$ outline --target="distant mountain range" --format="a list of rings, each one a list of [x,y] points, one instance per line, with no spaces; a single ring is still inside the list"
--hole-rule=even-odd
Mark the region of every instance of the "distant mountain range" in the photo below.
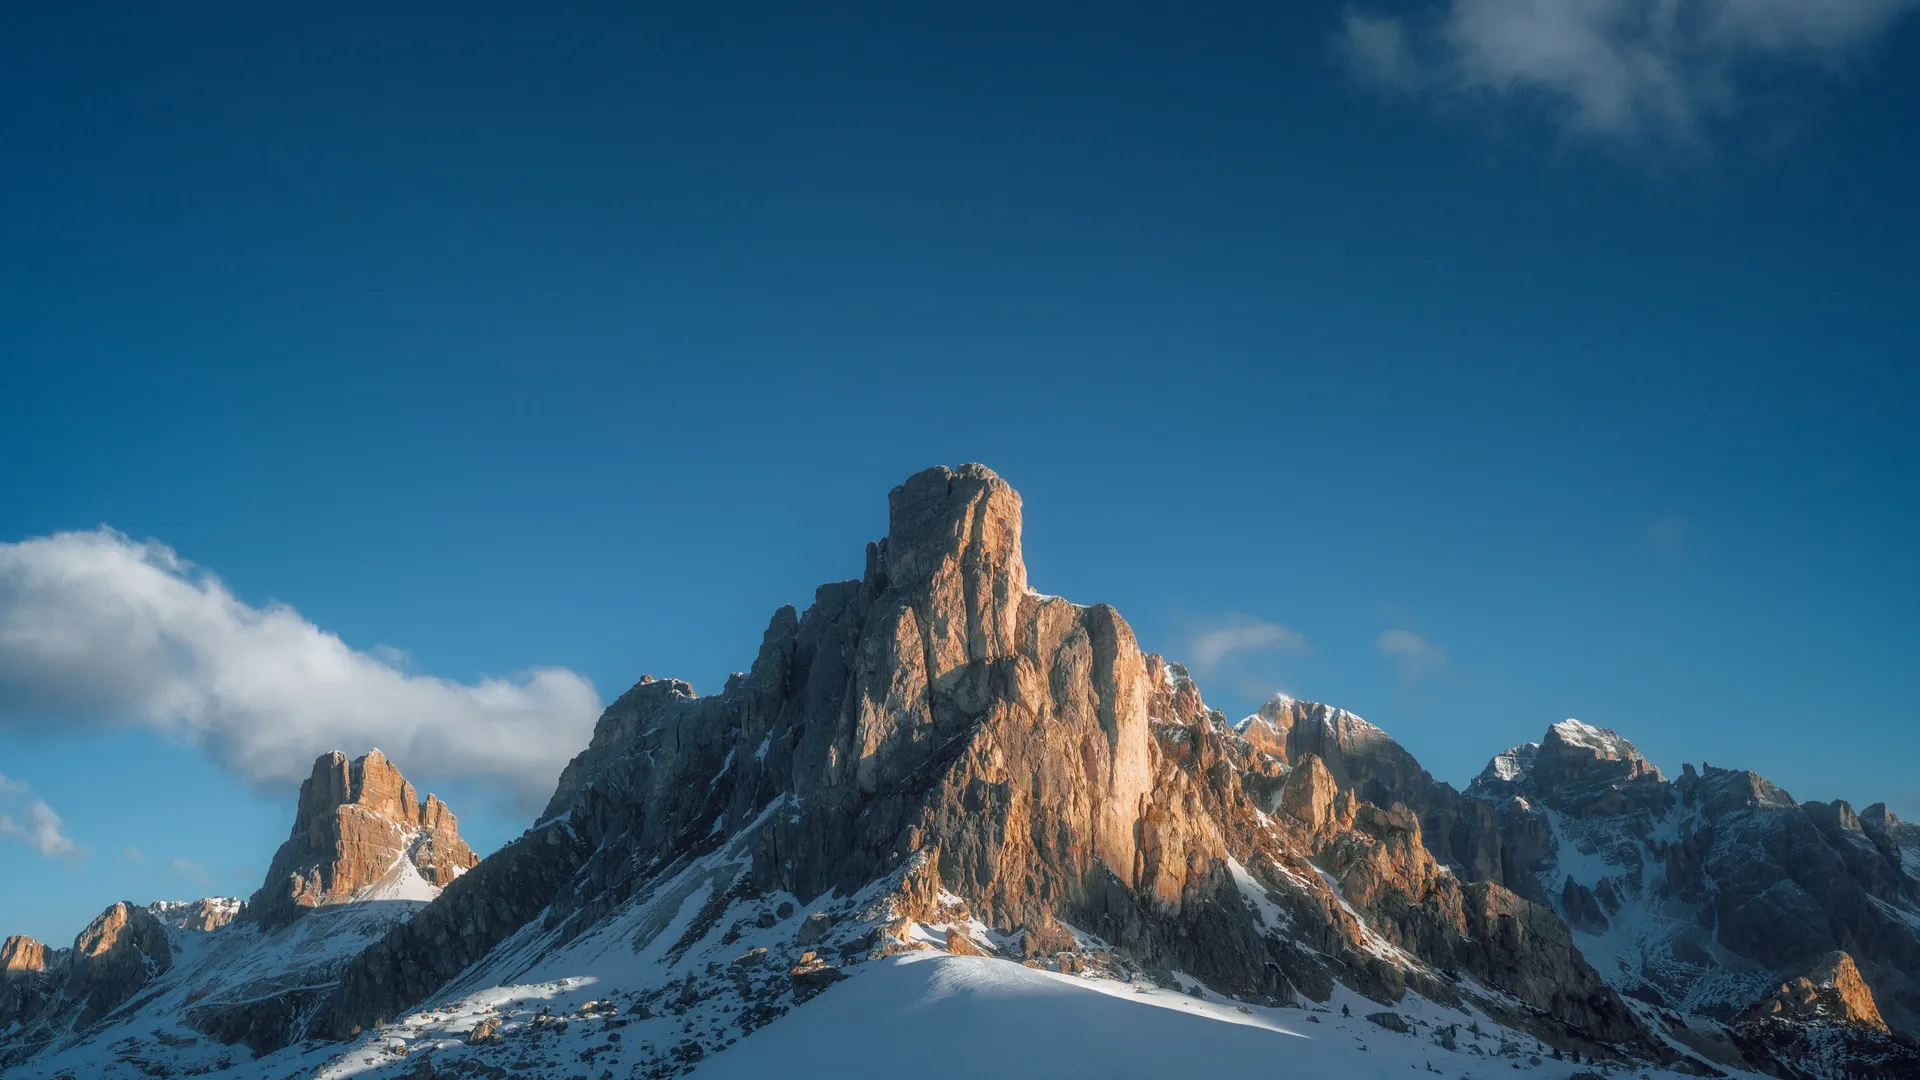
[[[1184,667],[1141,651],[1118,612],[1034,593],[1025,579],[1019,495],[983,466],[922,471],[889,495],[889,536],[869,546],[862,578],[821,586],[807,611],[777,610],[749,670],[705,698],[680,681],[645,678],[610,706],[531,829],[477,861],[444,803],[418,794],[382,755],[322,757],[302,789],[292,831],[253,898],[109,907],[66,949],[14,936],[0,948],[0,1075],[23,1078],[176,1076],[622,1079],[673,1076],[1405,1076],[1640,1077],[1920,1078],[1920,831],[1880,806],[1798,802],[1756,774],[1701,765],[1670,781],[1619,734],[1569,720],[1496,757],[1464,792],[1435,780],[1381,729],[1337,708],[1278,697],[1238,724],[1208,707]]]

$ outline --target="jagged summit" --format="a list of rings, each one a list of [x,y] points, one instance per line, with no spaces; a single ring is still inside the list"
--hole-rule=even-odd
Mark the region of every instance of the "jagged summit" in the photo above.
[[[0,977],[18,972],[38,972],[46,967],[48,949],[44,945],[30,937],[22,935],[8,936],[0,946]]]
[[[789,955],[797,978],[814,979],[830,954],[849,964],[908,948],[921,925],[939,926],[950,951],[1020,940],[1042,958],[1073,949],[1075,931],[1112,943],[1114,971],[1180,972],[1263,1004],[1324,1001],[1340,981],[1389,1002],[1414,989],[1436,1001],[1474,1001],[1549,1038],[1653,1047],[1623,1004],[1575,953],[1553,914],[1491,882],[1463,882],[1440,867],[1421,843],[1421,821],[1387,799],[1397,787],[1433,781],[1377,727],[1328,706],[1276,700],[1263,715],[1264,751],[1206,706],[1185,670],[1140,650],[1127,623],[1110,606],[1074,604],[1027,588],[1019,494],[988,469],[925,469],[889,493],[889,533],[869,546],[862,579],[821,585],[807,611],[776,610],[749,670],[709,697],[671,679],[640,682],[606,710],[587,749],[568,765],[537,829],[497,853],[351,966],[306,1032],[340,1038],[398,1015],[446,980],[492,962],[511,979],[522,955],[590,946],[600,924],[631,908],[636,935],[677,909],[684,890],[709,881],[712,922],[688,931],[687,946],[756,897],[787,897],[850,929]],[[950,922],[957,903],[979,930],[957,938]],[[1522,925],[1496,953],[1477,945]],[[885,903],[861,908],[848,898],[879,895]]]
[[[188,924],[232,911],[233,903],[127,910],[113,935],[128,973],[89,1020],[60,990],[76,962],[51,952],[0,988],[24,988],[38,1025],[16,1038],[0,1018],[0,1067],[51,1080],[137,1053],[180,1074],[227,1070],[221,1055],[242,1042],[261,1057],[239,1077],[566,1076],[726,1072],[729,1049],[784,1016],[851,978],[868,1001],[913,952],[943,971],[1001,972],[1080,995],[1080,975],[1129,985],[1119,1000],[1207,1005],[1345,1056],[1357,1037],[1414,1040],[1369,1057],[1388,1069],[1478,1074],[1499,1056],[1543,1068],[1548,1048],[1641,1075],[1714,1074],[1696,1055],[1794,1077],[1808,1023],[1787,1007],[1743,1027],[1733,1019],[1820,956],[1844,947],[1891,1032],[1847,1025],[1843,1037],[1906,1077],[1920,963],[1920,842],[1885,807],[1799,806],[1750,774],[1708,768],[1669,784],[1625,738],[1572,720],[1503,755],[1464,793],[1436,780],[1385,731],[1341,709],[1278,695],[1236,726],[1207,704],[1185,667],[1141,650],[1120,613],[1031,590],[1021,554],[1021,497],[989,469],[968,465],[920,471],[888,494],[888,535],[868,545],[862,577],[820,585],[807,607],[775,610],[748,669],[706,697],[679,680],[643,677],[608,707],[528,832],[475,865],[443,804],[419,796],[383,755],[322,757],[302,790],[293,831],[244,919],[203,933]],[[170,967],[138,945],[150,928],[177,958]],[[865,1043],[845,1037],[844,1069],[863,1071]],[[938,1006],[929,1022],[982,1031]],[[408,894],[419,903],[342,903]],[[1036,1062],[1004,1054],[1013,1076]]]
[[[1496,801],[1519,796],[1561,809],[1576,809],[1592,805],[1610,808],[1622,800],[1631,802],[1662,798],[1664,776],[1631,742],[1614,731],[1569,719],[1551,725],[1540,743],[1524,743],[1495,756],[1470,785],[1471,792]]]
[[[353,761],[338,751],[321,756],[301,788],[291,835],[274,856],[264,883],[248,904],[246,918],[269,924],[282,924],[309,909],[359,899],[428,900],[478,861],[457,832],[457,820],[447,806],[430,793],[424,801],[387,757],[376,749]]]

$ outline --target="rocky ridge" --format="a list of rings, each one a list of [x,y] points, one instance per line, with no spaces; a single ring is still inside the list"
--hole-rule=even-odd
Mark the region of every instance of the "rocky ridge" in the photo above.
[[[396,768],[376,751],[351,763],[337,752],[320,758],[302,791],[294,829],[252,902],[220,897],[140,906],[125,901],[111,906],[82,931],[70,949],[51,950],[27,938],[9,938],[0,950],[0,1069],[129,1025],[160,1023],[177,1031],[166,1046],[176,1051],[201,1041],[265,1050],[285,1044],[314,1002],[333,982],[345,963],[439,894],[437,882],[452,881],[477,861],[458,835],[454,816],[437,798],[420,800]]]
[[[1356,993],[1377,1026],[1455,1054],[1498,1031],[1499,1057],[1603,1060],[1711,1073],[1718,1067],[1810,1076],[1808,1062],[1899,1061],[1909,1007],[1896,977],[1901,944],[1827,932],[1859,951],[1858,991],[1888,1001],[1889,1030],[1844,1022],[1894,1048],[1817,1038],[1823,1058],[1792,1041],[1833,1019],[1788,1008],[1751,1013],[1806,950],[1782,945],[1772,963],[1740,952],[1759,913],[1722,883],[1752,851],[1754,814],[1799,813],[1834,857],[1903,913],[1916,875],[1912,830],[1884,810],[1801,807],[1768,784],[1692,772],[1671,783],[1623,738],[1571,720],[1498,757],[1464,793],[1437,781],[1381,729],[1333,707],[1279,697],[1236,725],[1206,705],[1184,667],[1141,650],[1118,613],[1032,592],[1020,550],[1020,497],[988,469],[926,470],[890,493],[888,536],[869,546],[861,578],[821,586],[808,609],[775,612],[751,668],[704,698],[683,682],[646,677],[609,707],[532,830],[476,865],[436,799],[422,803],[383,757],[320,759],[266,883],[234,925],[201,936],[231,951],[210,993],[176,972],[125,1011],[183,1017],[210,1069],[222,1044],[244,1042],[268,1069],[331,1054],[321,1074],[486,1072],[492,1052],[527,1076],[573,1075],[555,1048],[570,1027],[608,1034],[579,1057],[656,1077],[688,1068],[879,960],[921,950],[992,956],[1152,992],[1177,990],[1315,1017]],[[410,874],[433,892],[386,919],[370,899]],[[327,942],[320,963],[259,961],[304,933]],[[1658,957],[1645,928],[1675,921],[1659,905],[1693,905]],[[1407,1024],[1429,1007],[1456,1011],[1472,1028]],[[572,1012],[529,1003],[572,996]],[[1850,980],[1839,997],[1864,1016]]]
[[[1764,1021],[1782,1030],[1808,1024],[1886,1031],[1857,1018],[1885,1013],[1895,1044],[1920,1031],[1920,906],[1914,884],[1920,877],[1903,824],[1881,804],[1857,815],[1847,803],[1796,802],[1788,793],[1751,772],[1687,764],[1677,780],[1669,781],[1623,737],[1569,720],[1550,729],[1542,743],[1516,748],[1496,757],[1468,791],[1497,812],[1504,864],[1533,881],[1535,890],[1575,929],[1578,945],[1614,987],[1648,1007],[1642,1012],[1678,1040],[1734,1064],[1721,1033]],[[1781,995],[1811,978],[1836,979],[1859,1009],[1813,1015]],[[1798,1068],[1777,1048],[1760,1056],[1775,1071]],[[1897,1048],[1879,1055],[1920,1071],[1920,1056],[1905,1059]]]
[[[940,896],[958,897],[986,932],[1043,941],[1064,925],[1097,938],[1145,972],[1187,972],[1219,991],[1273,1004],[1323,1000],[1340,981],[1390,1002],[1411,989],[1441,1001],[1471,1001],[1566,1047],[1667,1054],[1579,955],[1553,911],[1492,882],[1467,882],[1433,860],[1415,813],[1360,788],[1302,746],[1261,747],[1206,706],[1182,668],[1141,652],[1119,614],[1031,592],[1020,553],[1020,497],[984,467],[922,472],[891,494],[888,538],[869,546],[863,578],[821,587],[807,612],[777,611],[751,668],[710,698],[677,681],[645,679],[607,710],[588,749],[566,769],[540,826],[456,882],[434,905],[355,961],[308,1031],[337,1039],[391,1019],[509,940],[538,936],[555,949],[724,845],[741,853],[726,875],[737,895],[857,895],[883,880],[900,879],[889,909],[902,925],[941,923]],[[1337,718],[1321,737],[1327,747],[1384,736]]]

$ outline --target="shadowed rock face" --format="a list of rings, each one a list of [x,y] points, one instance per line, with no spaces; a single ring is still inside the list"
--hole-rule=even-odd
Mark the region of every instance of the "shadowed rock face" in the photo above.
[[[1566,1045],[1647,1044],[1642,1029],[1574,950],[1553,912],[1490,883],[1467,889],[1426,851],[1419,816],[1388,799],[1398,784],[1433,783],[1396,745],[1363,721],[1305,713],[1262,744],[1206,708],[1185,670],[1142,652],[1117,612],[1029,592],[1021,550],[1021,498],[984,466],[922,471],[889,494],[889,535],[869,547],[862,579],[823,585],[806,611],[777,610],[750,669],[710,698],[677,681],[645,678],[605,711],[589,747],[567,767],[538,827],[451,885],[437,901],[354,962],[308,1032],[338,1038],[396,1015],[536,917],[553,942],[576,937],[653,882],[742,836],[747,886],[812,898],[908,873],[895,902],[903,918],[921,918],[942,889],[966,898],[975,917],[1022,940],[1043,940],[1064,922],[1100,935],[1153,971],[1185,970],[1223,991],[1274,1002],[1326,997],[1337,979],[1391,1002],[1411,986],[1444,1002],[1461,999],[1456,968],[1543,1011],[1513,1018]],[[1269,933],[1255,900],[1285,912],[1292,934]]]
[[[39,1011],[51,986],[51,980],[48,975],[49,951],[44,945],[27,936],[9,936],[0,946],[0,1029]]]
[[[1552,727],[1543,741],[1498,754],[1469,790],[1498,815],[1499,864],[1539,881],[1549,901],[1575,929],[1606,939],[1615,988],[1671,1010],[1739,1025],[1752,1068],[1798,1070],[1820,1040],[1848,1043],[1879,1038],[1790,1030],[1831,1021],[1830,995],[1809,990],[1821,977],[1854,988],[1892,1030],[1890,1047],[1920,1031],[1920,846],[1882,804],[1857,814],[1847,803],[1800,802],[1753,772],[1689,765],[1670,783],[1628,742],[1611,731],[1569,721]]]
[[[321,757],[301,789],[292,835],[274,855],[265,883],[248,904],[246,918],[269,926],[282,925],[314,907],[348,901],[409,871],[429,885],[442,888],[479,861],[459,836],[455,816],[434,795],[420,802],[414,789],[378,749],[361,758],[351,761],[338,751]]]
[[[164,926],[148,909],[124,902],[110,906],[83,929],[70,949],[53,950],[25,936],[8,937],[0,948],[0,1029],[19,1023],[19,1040],[30,1048],[62,1030],[85,1027],[101,1020],[171,968],[173,956]],[[10,1064],[20,1046],[0,1045],[0,1069]]]
[[[65,989],[67,1000],[82,1003],[78,1024],[84,1028],[131,998],[140,989],[171,966],[172,957],[164,927],[147,909],[123,901],[108,908],[82,931],[74,944]]]

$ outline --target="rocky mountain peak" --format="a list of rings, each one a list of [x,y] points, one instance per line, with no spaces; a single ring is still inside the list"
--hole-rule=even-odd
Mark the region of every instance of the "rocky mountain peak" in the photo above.
[[[84,1026],[111,1011],[172,964],[172,954],[164,926],[146,908],[122,901],[106,909],[87,926],[75,940],[65,992],[67,999],[85,1003],[78,1022]]]
[[[0,946],[0,978],[17,974],[43,971],[47,964],[47,947],[32,938],[22,935],[8,936]]]
[[[1883,801],[1866,806],[1860,813],[1859,818],[1862,826],[1869,831],[1881,835],[1894,835],[1899,833],[1905,824]]]
[[[301,789],[291,835],[275,855],[264,884],[248,904],[246,916],[275,926],[290,921],[309,909],[359,899],[426,901],[479,860],[457,833],[457,820],[445,804],[430,794],[424,802],[395,765],[376,749],[353,761],[337,751],[319,757]]]
[[[1542,753],[1552,756],[1580,758],[1621,763],[1629,779],[1650,775],[1657,779],[1664,779],[1658,771],[1633,744],[1610,729],[1595,727],[1571,718],[1552,725],[1541,745]]]
[[[245,902],[235,897],[210,897],[187,902],[163,901],[150,904],[148,910],[164,923],[177,929],[201,932],[212,932],[233,921],[245,907]]]
[[[1779,985],[1739,1017],[1740,1021],[1775,1019],[1815,1023],[1831,1023],[1885,1032],[1889,1030],[1878,1009],[1871,991],[1850,954],[1838,950],[1823,959],[1799,976]]]
[[[507,1036],[534,1059],[569,1027],[541,1001],[495,992],[561,975],[591,993],[573,1030],[596,1038],[617,1005],[621,1024],[655,1024],[582,1049],[580,1061],[645,1049],[634,1075],[674,1073],[899,952],[933,949],[1170,988],[1333,1019],[1338,987],[1397,1009],[1363,1018],[1405,1036],[1426,1007],[1479,1009],[1478,1024],[1434,1026],[1436,1054],[1498,1025],[1497,1052],[1518,1058],[1533,1039],[1582,1057],[1677,1065],[1715,1076],[1690,1053],[1799,1078],[1801,1029],[1850,1041],[1849,1060],[1896,1061],[1887,1077],[1916,1075],[1893,1042],[1920,1027],[1920,935],[1910,934],[1920,838],[1884,808],[1796,803],[1754,775],[1702,767],[1672,784],[1618,733],[1570,720],[1495,758],[1466,794],[1435,779],[1383,730],[1341,709],[1279,695],[1232,727],[1180,664],[1143,652],[1117,611],[1030,591],[1021,553],[1021,497],[988,468],[968,465],[920,471],[888,494],[889,534],[867,546],[862,577],[820,585],[809,604],[776,609],[748,669],[705,697],[682,681],[644,676],[607,708],[532,828],[476,866],[445,803],[419,793],[383,754],[321,756],[302,788],[291,833],[236,928],[216,927],[243,907],[230,899],[109,909],[69,952],[9,940],[0,1016],[37,1017],[35,1032],[107,1045],[166,1016],[215,1044],[245,1045],[283,1065],[327,1039],[370,1039],[337,1060],[387,1076],[493,1072]],[[459,1045],[441,1037],[463,993],[486,1015]],[[1843,946],[1850,954],[1814,971],[1807,962]],[[1600,940],[1600,969],[1582,954]]]
[[[1657,809],[1673,801],[1662,773],[1629,741],[1612,730],[1570,719],[1551,725],[1541,742],[1522,744],[1495,756],[1470,787],[1484,798],[1498,800],[1518,796],[1573,814],[1615,814],[1642,809]]]

